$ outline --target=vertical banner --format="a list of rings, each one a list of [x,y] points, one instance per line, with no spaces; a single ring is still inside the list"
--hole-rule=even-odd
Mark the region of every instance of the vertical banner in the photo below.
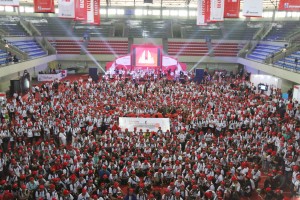
[[[63,18],[75,18],[75,4],[74,0],[58,0],[58,8],[59,10],[58,17]]]
[[[224,5],[224,18],[239,18],[240,6],[240,0],[225,0]]]
[[[75,0],[75,20],[78,21],[86,21],[87,19],[87,0]]]
[[[100,25],[100,0],[94,0],[94,24],[99,25]]]
[[[216,22],[217,21],[224,21],[224,0],[211,0],[210,7],[210,21]]]
[[[0,0],[0,6],[17,6],[15,7],[19,6],[19,0]]]
[[[87,2],[87,15],[86,19],[87,18],[86,22],[89,23],[94,23],[94,0],[86,0]]]
[[[198,0],[197,5],[197,25],[207,25],[207,21],[208,23],[210,19],[210,1],[212,0]]]
[[[55,13],[54,0],[34,0],[34,12],[37,13]]]
[[[278,10],[281,11],[295,11],[300,12],[300,0],[280,0],[278,7]]]
[[[243,16],[250,17],[262,17],[263,9],[263,0],[244,0],[243,11]]]

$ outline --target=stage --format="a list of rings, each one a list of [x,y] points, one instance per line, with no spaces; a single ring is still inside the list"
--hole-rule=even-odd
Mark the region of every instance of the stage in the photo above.
[[[132,45],[130,54],[128,55],[121,56],[115,60],[106,64],[106,71],[105,75],[112,78],[116,76],[123,77],[129,77],[136,80],[152,78],[155,80],[157,78],[166,76],[168,77],[172,77],[172,79],[178,79],[184,74],[186,74],[186,64],[178,62],[178,60],[172,57],[163,54],[162,46],[159,46],[151,44],[144,44],[140,45]]]

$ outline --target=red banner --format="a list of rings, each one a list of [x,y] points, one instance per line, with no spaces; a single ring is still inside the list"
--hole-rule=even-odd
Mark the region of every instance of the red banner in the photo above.
[[[99,25],[100,25],[100,0],[94,0],[94,24]]]
[[[300,0],[280,0],[278,8],[279,11],[295,11],[300,12]]]
[[[239,18],[240,6],[240,1],[238,0],[225,0],[224,5],[224,18]]]
[[[210,20],[210,8],[211,0],[198,0],[197,9],[197,25],[207,25],[207,24]]]
[[[34,12],[37,13],[55,13],[55,11],[54,0],[34,0]]]
[[[75,0],[75,20],[78,21],[86,21],[87,19],[87,1],[85,0]]]

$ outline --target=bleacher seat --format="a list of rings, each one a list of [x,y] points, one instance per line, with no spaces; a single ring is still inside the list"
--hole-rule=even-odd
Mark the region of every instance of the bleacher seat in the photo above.
[[[6,59],[8,55],[6,51],[2,50],[0,50],[0,65],[6,64]]]
[[[285,21],[287,22],[281,21],[283,22],[275,22],[273,27],[272,29],[264,39],[264,40],[269,41],[286,41],[289,39],[289,35],[299,30],[300,26],[299,21]]]
[[[26,40],[22,41],[17,41],[11,42],[11,46],[12,45],[16,47],[22,51],[28,54],[30,59],[33,59],[39,57],[46,56],[47,54],[40,46],[36,41],[32,40]]]
[[[214,51],[214,56],[228,56],[233,57],[237,56],[238,53],[242,46],[237,43],[212,43],[213,53]]]
[[[19,23],[19,18],[15,17],[16,18],[11,17],[1,16],[0,25],[0,29],[1,29],[8,33],[9,36],[14,36],[21,37],[28,36],[28,35],[23,28]]]
[[[206,43],[204,42],[173,42],[169,41],[168,44],[168,53],[169,55],[184,56],[203,56],[208,55],[208,47]]]
[[[290,55],[286,56],[287,57],[280,59],[282,60],[278,60],[275,64],[275,65],[280,67],[283,68],[287,68],[285,69],[300,71],[300,51],[297,51],[295,52]],[[298,59],[298,63],[295,62],[295,59]]]
[[[95,54],[107,54],[122,55],[126,55],[128,52],[128,41],[99,41],[95,40],[93,41],[89,41],[86,49],[88,53]],[[54,40],[49,42],[57,49],[58,54],[80,54],[82,46],[83,46],[83,41],[81,40]]]
[[[262,62],[267,58],[269,57],[274,53],[281,51],[283,48],[282,46],[278,46],[263,44],[258,44],[255,48],[247,57],[248,59],[255,60],[261,62]]]

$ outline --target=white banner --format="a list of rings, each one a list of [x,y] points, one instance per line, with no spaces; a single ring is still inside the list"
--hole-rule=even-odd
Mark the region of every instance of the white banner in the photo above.
[[[263,0],[244,0],[243,11],[243,16],[250,17],[262,17],[263,9]]]
[[[210,21],[224,21],[224,0],[211,0],[210,11]]]
[[[175,59],[171,57],[165,56],[163,56],[162,63],[163,66],[173,66],[178,64],[178,61]]]
[[[19,6],[19,0],[0,0],[0,6]]]
[[[58,17],[63,18],[75,18],[75,0],[58,0],[58,8],[59,10]]]
[[[204,0],[198,0],[197,5],[197,25],[207,25],[206,16],[206,3],[208,3]]]
[[[168,118],[137,118],[123,117],[119,117],[119,125],[122,131],[126,131],[125,130],[127,127],[128,131],[133,131],[135,127],[139,131],[141,128],[144,133],[147,129],[149,129],[150,132],[159,130],[158,129],[158,127],[161,127],[162,131],[165,132],[168,130],[170,130],[170,119]]]
[[[59,73],[57,74],[38,74],[38,81],[49,81],[60,80],[66,76],[65,73]],[[66,71],[65,69],[64,71]]]
[[[94,17],[94,1],[92,0],[87,0],[87,23],[93,23],[95,22]]]
[[[115,61],[117,65],[129,65],[127,66],[131,65],[131,56],[129,55],[130,56],[125,56],[117,58],[116,61]]]

